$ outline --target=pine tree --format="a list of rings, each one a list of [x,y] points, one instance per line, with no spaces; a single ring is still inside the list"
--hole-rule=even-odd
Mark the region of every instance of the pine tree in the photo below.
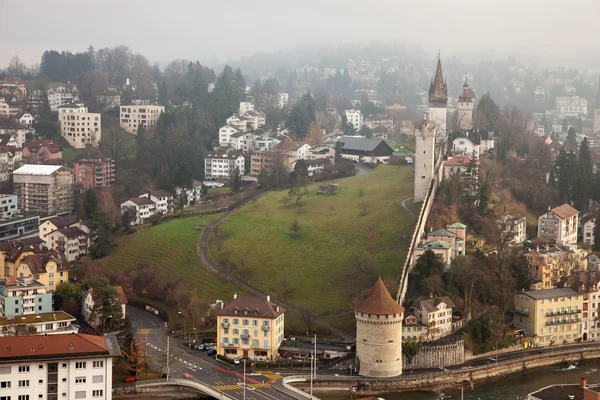
[[[90,251],[91,256],[96,259],[105,257],[107,255],[112,251],[113,245],[113,239],[112,224],[106,212],[101,207],[97,207],[95,211],[92,215],[91,222]]]
[[[99,206],[97,195],[94,189],[87,189],[85,193],[84,212],[84,219],[90,219]]]
[[[581,144],[579,152],[577,183],[577,192],[580,193],[582,205],[585,206],[589,199],[593,197],[593,183],[594,181],[593,166],[590,154],[588,141],[585,137]]]
[[[342,160],[342,145],[340,141],[337,141],[335,147],[335,157],[334,155],[335,164],[337,164],[341,162]]]

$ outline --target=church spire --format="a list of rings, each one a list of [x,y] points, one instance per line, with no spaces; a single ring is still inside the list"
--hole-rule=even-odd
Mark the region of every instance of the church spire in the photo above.
[[[441,59],[438,53],[438,60],[436,72],[433,82],[430,88],[429,97],[429,102],[442,106],[444,106],[447,104],[448,98],[446,90],[446,86],[443,75],[441,64]]]

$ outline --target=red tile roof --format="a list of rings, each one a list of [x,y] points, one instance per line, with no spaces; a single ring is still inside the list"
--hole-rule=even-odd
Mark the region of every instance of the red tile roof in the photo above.
[[[39,335],[23,336],[15,336],[3,337],[0,346],[0,362],[15,359],[61,357],[78,356],[109,355],[109,349],[104,337],[82,334],[59,334],[44,336]]]
[[[220,316],[234,316],[245,317],[243,316],[251,317],[253,316],[261,318],[268,318],[275,319],[284,313],[285,309],[272,302],[260,297],[243,296],[239,296],[231,302],[226,305],[216,314]]]
[[[453,166],[451,167],[458,166],[463,166],[465,167],[469,165],[471,161],[471,157],[453,157],[443,163],[444,167],[449,166]],[[477,165],[480,162],[476,161]]]
[[[400,314],[404,312],[403,307],[396,302],[391,296],[383,281],[379,278],[371,290],[369,295],[359,306],[354,309],[357,311],[366,314],[372,314],[385,315]]]

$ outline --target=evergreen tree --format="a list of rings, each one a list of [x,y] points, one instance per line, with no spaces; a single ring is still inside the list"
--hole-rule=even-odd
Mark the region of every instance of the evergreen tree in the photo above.
[[[572,127],[568,129],[567,134],[567,138],[566,142],[571,146],[571,151],[576,151],[577,147],[578,148],[577,144],[576,133],[575,129]]]
[[[572,152],[567,153],[562,149],[555,161],[555,163],[551,175],[551,184],[558,189],[560,202],[565,203],[573,204],[577,197],[576,191],[577,173],[578,168],[575,156]]]
[[[492,131],[496,129],[497,124],[499,109],[498,105],[494,101],[491,96],[489,92],[482,96],[478,104],[477,109],[480,112],[485,116],[487,123],[487,129]]]
[[[580,147],[579,153],[577,181],[578,185],[577,191],[579,192],[584,206],[586,205],[588,200],[594,196],[593,189],[594,176],[593,171],[593,166],[590,154],[588,142],[587,138],[584,138]]]
[[[92,310],[92,320],[98,321],[98,324],[103,324],[106,319],[107,325],[111,323],[110,318],[114,321],[118,321],[122,318],[122,313],[119,294],[116,287],[111,285],[109,279],[106,277],[101,277],[87,283],[88,285],[93,291],[94,308]]]
[[[294,106],[286,122],[286,126],[290,131],[298,140],[302,140],[308,133],[310,124],[316,121],[316,115],[315,117],[316,107],[315,102],[310,92],[308,92],[302,96],[300,100]]]
[[[90,219],[99,206],[97,195],[94,189],[87,189],[85,193],[84,212],[84,219]]]
[[[142,162],[146,157],[148,153],[147,150],[146,136],[146,132],[144,126],[140,124],[137,130],[136,139],[136,158],[138,162]]]
[[[335,154],[334,158],[335,164],[339,164],[342,160],[342,145],[340,141],[337,141],[335,147]]]
[[[113,245],[113,239],[112,224],[106,212],[101,207],[97,207],[95,211],[92,215],[91,221],[90,252],[91,256],[96,259],[105,257],[107,255],[112,251]]]
[[[168,98],[168,94],[167,85],[165,81],[161,81],[159,85],[158,96],[158,104],[164,106],[166,111],[168,111],[168,104],[169,106]]]
[[[246,82],[244,77],[240,68],[237,68],[235,72],[235,76],[234,80],[238,90],[238,98],[240,102],[246,100],[246,93],[245,95],[246,87]]]
[[[221,126],[225,124],[227,118],[238,112],[240,100],[239,97],[239,89],[234,80],[234,76],[232,68],[228,65],[224,67],[223,71],[216,81],[214,90],[210,94],[211,112],[215,126]]]

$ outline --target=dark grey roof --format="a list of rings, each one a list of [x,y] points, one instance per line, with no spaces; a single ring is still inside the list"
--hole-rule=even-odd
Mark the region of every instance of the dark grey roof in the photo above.
[[[429,312],[434,311],[438,309],[438,305],[442,302],[446,304],[448,308],[452,308],[456,306],[447,295],[442,297],[438,297],[419,300],[416,302],[421,305]]]
[[[520,292],[532,298],[537,300],[557,297],[574,296],[578,295],[577,291],[571,288],[558,288],[554,289],[534,290],[524,292]]]
[[[339,141],[342,145],[342,149],[347,150],[367,151],[369,152],[374,150],[383,140],[379,139],[370,139],[364,138],[346,137],[344,136],[339,139]]]

